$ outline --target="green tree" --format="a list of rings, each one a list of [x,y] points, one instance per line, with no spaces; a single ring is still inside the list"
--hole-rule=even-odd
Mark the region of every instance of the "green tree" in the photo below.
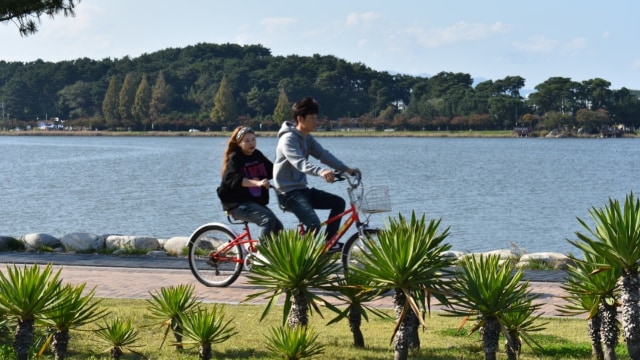
[[[583,219],[577,219],[586,231],[585,233],[576,232],[577,240],[569,242],[584,252],[588,253],[597,258],[602,258],[604,263],[597,271],[618,271],[622,273],[621,280],[621,313],[624,338],[631,359],[636,360],[640,359],[640,309],[640,281],[638,277],[640,265],[640,201],[632,192],[626,196],[622,207],[618,200],[610,199],[608,205],[604,209],[592,207],[589,211],[590,216],[594,223],[592,228]]]
[[[136,91],[137,87],[136,84],[137,78],[134,73],[129,72],[126,75],[123,83],[119,93],[118,102],[118,112],[121,118],[122,125],[128,127],[135,126],[134,118],[133,113],[133,108],[136,96]]]
[[[58,102],[63,114],[68,114],[68,119],[85,118],[99,114],[99,102],[96,101],[97,97],[96,96],[97,90],[95,84],[83,81],[79,81],[71,85],[66,86],[58,92],[59,98]]]
[[[471,317],[475,317],[476,322],[471,332],[481,330],[485,360],[495,360],[499,344],[499,338],[501,331],[507,340],[512,353],[518,351],[520,346],[513,332],[508,332],[509,328],[517,330],[515,323],[523,323],[524,319],[517,319],[507,314],[533,314],[531,302],[538,296],[531,293],[528,287],[528,282],[523,281],[523,273],[521,269],[513,273],[512,265],[507,262],[501,262],[499,255],[482,255],[465,257],[460,263],[462,269],[455,276],[451,285],[452,291],[449,303],[450,307],[444,310],[451,314],[464,317],[463,324]],[[520,329],[518,335],[534,343],[527,331],[540,330],[532,325],[529,329]]]
[[[386,318],[385,313],[377,309],[367,306],[366,303],[374,300],[380,296],[380,291],[374,287],[373,283],[367,279],[363,279],[356,276],[351,272],[346,272],[343,278],[338,280],[336,288],[337,293],[336,297],[347,305],[339,312],[337,317],[330,321],[327,326],[343,319],[348,319],[350,329],[352,333],[355,347],[365,348],[365,342],[361,327],[362,319],[368,320],[368,314],[369,312],[381,318]]]
[[[166,329],[161,347],[169,332],[172,331],[177,344],[176,349],[182,349],[182,324],[180,315],[194,309],[199,303],[197,299],[193,296],[194,290],[194,285],[180,285],[161,288],[159,292],[151,295],[151,299],[146,300],[148,304],[148,309],[151,313],[151,317],[162,322]]]
[[[419,325],[426,326],[422,315],[427,307],[427,294],[433,294],[443,303],[447,303],[443,295],[447,288],[445,276],[449,274],[448,267],[453,263],[442,254],[450,249],[450,245],[444,243],[449,229],[439,230],[440,220],[430,220],[427,224],[425,215],[419,218],[413,212],[410,220],[399,214],[398,219],[390,218],[387,228],[379,233],[377,240],[369,239],[364,244],[367,250],[362,252],[361,266],[348,268],[355,277],[369,279],[375,289],[382,291],[394,290],[393,302],[397,321],[392,335],[396,360],[407,359],[410,350],[418,350],[420,346],[418,331]]]
[[[282,124],[284,121],[291,120],[291,104],[288,99],[288,97],[284,89],[281,87],[279,94],[278,100],[273,114],[273,121],[277,124]]]
[[[296,360],[323,355],[325,347],[317,342],[318,336],[310,327],[298,327],[293,329],[287,326],[281,326],[279,327],[273,327],[269,329],[269,335],[267,338],[267,350],[273,357],[288,360]]]
[[[134,345],[139,339],[139,332],[135,327],[132,319],[127,319],[114,318],[104,320],[103,324],[95,331],[96,334],[99,339],[108,344],[109,348],[110,359],[118,360],[123,355],[125,350],[130,351],[144,358],[144,355],[133,349],[141,345]]]
[[[171,104],[174,95],[172,87],[167,84],[163,71],[159,71],[156,81],[153,87],[149,112],[152,129],[156,126],[153,124],[158,124],[161,128],[164,123],[164,117]]]
[[[143,74],[139,85],[138,86],[135,97],[132,110],[132,114],[136,120],[136,123],[142,125],[146,132],[147,127],[150,123],[150,108],[152,92],[151,88],[147,80],[147,75]]]
[[[120,84],[116,76],[112,76],[109,81],[109,85],[102,103],[102,112],[105,119],[105,122],[108,127],[113,128],[117,127],[119,123],[120,116],[118,111],[119,105],[119,98],[118,94],[119,92]]]
[[[247,275],[248,283],[266,288],[246,297],[247,301],[263,296],[268,297],[269,301],[262,315],[262,321],[282,294],[285,295],[283,318],[283,324],[287,323],[292,328],[308,325],[310,312],[315,311],[322,316],[319,305],[320,302],[335,312],[339,312],[332,304],[318,295],[311,289],[329,290],[333,289],[334,275],[340,267],[337,257],[327,255],[324,251],[324,242],[309,233],[301,235],[295,230],[280,231],[270,240],[260,244],[258,248],[264,260],[257,257],[251,273]]]
[[[210,360],[212,356],[212,344],[221,343],[229,339],[237,333],[231,325],[232,320],[225,321],[223,309],[216,304],[214,304],[210,311],[206,308],[198,308],[187,313],[183,313],[179,314],[182,325],[181,335],[189,339],[199,347],[200,360]]]
[[[585,109],[581,109],[577,111],[575,116],[576,124],[584,129],[589,133],[597,132],[597,129],[604,125],[608,125],[610,121],[609,117],[606,111],[602,109],[596,111]]]
[[[42,16],[46,15],[52,18],[61,13],[65,16],[75,16],[74,9],[76,5],[81,0],[21,0],[17,1],[3,1],[0,7],[0,22],[16,21],[18,26],[19,31],[22,36],[26,36],[31,34],[35,34],[38,30],[38,25],[35,20],[39,23]]]
[[[251,90],[246,96],[247,104],[261,120],[263,116],[263,111],[267,108],[266,104],[267,100],[266,95],[264,91],[254,86]]]
[[[211,111],[210,117],[213,123],[223,126],[232,124],[237,118],[237,106],[232,91],[225,75],[223,77],[213,100],[214,105]]]
[[[560,286],[568,295],[564,298],[568,301],[559,307],[559,311],[564,315],[574,316],[587,313],[588,330],[591,341],[593,358],[599,360],[616,360],[615,349],[618,343],[619,331],[617,319],[617,304],[619,300],[619,293],[618,280],[621,275],[619,271],[597,271],[602,265],[604,259],[597,257],[592,254],[582,251],[583,259],[572,258],[573,264],[569,265],[565,283]],[[604,352],[602,346],[603,342],[605,346]]]
[[[94,301],[94,293],[95,289],[92,289],[84,296],[85,283],[77,285],[66,284],[59,292],[60,305],[43,314],[43,318],[38,321],[56,330],[51,334],[52,340],[50,346],[56,360],[62,360],[66,358],[71,329],[78,328],[86,324],[92,323],[105,316],[108,310],[104,309],[99,309],[100,301]]]
[[[14,348],[18,360],[27,360],[29,349],[33,342],[34,326],[37,317],[58,307],[62,300],[59,295],[62,288],[59,269],[54,275],[51,263],[41,269],[37,264],[30,267],[19,268],[15,265],[7,268],[7,273],[0,272],[0,309],[0,313],[4,313],[16,322],[16,328],[14,338]]]

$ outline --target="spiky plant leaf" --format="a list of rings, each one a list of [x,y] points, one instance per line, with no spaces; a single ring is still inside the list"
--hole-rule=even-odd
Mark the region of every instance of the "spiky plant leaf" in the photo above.
[[[293,328],[282,326],[275,328],[273,327],[269,329],[269,334],[266,338],[267,342],[267,350],[274,358],[278,358],[290,360],[302,359],[324,354],[325,347],[317,341],[318,335],[314,333],[313,329],[309,327],[301,327]]]
[[[110,347],[104,352],[109,352],[112,354],[121,354],[126,350],[142,356],[142,354],[133,349],[142,345],[134,345],[139,339],[139,334],[131,319],[121,319],[116,317],[111,319],[105,319],[102,324],[102,326],[95,331],[96,336]]]
[[[260,297],[264,297],[269,299],[261,318],[263,320],[280,297],[285,296],[283,316],[283,324],[287,321],[295,296],[303,300],[311,306],[310,311],[315,311],[322,317],[319,304],[336,311],[335,306],[310,290],[315,289],[331,290],[335,279],[335,275],[341,268],[336,257],[327,255],[324,251],[324,243],[321,236],[315,237],[311,234],[300,235],[296,230],[288,230],[280,232],[268,241],[257,247],[266,262],[257,259],[251,273],[247,275],[248,283],[262,287],[263,289],[246,297],[245,302]]]
[[[183,341],[183,344],[187,344],[210,345],[226,341],[237,333],[231,324],[232,320],[225,321],[223,307],[215,304],[211,308],[197,307],[187,313],[181,314],[182,330],[181,335],[192,341]]]
[[[161,321],[163,327],[166,327],[160,347],[164,344],[169,331],[173,331],[176,336],[176,341],[180,341],[181,321],[180,315],[185,313],[193,309],[199,304],[199,300],[194,297],[194,286],[191,284],[182,284],[175,286],[164,287],[155,293],[150,293],[151,299],[146,300],[148,304],[147,308],[151,314],[150,318]]]

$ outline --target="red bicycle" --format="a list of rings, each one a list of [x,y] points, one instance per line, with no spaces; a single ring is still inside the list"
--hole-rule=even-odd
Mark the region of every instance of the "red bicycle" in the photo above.
[[[190,237],[188,245],[188,258],[190,269],[198,281],[209,287],[224,287],[230,285],[239,277],[244,267],[251,268],[254,256],[259,256],[256,247],[258,240],[253,238],[247,222],[236,221],[227,215],[228,222],[233,225],[242,225],[243,229],[240,233],[236,233],[227,225],[220,223],[208,223],[198,228]],[[359,256],[368,248],[363,245],[367,241],[375,241],[380,229],[368,226],[371,214],[391,211],[388,188],[383,186],[371,187],[366,192],[361,180],[361,175],[348,176],[340,172],[336,172],[336,181],[348,180],[347,192],[351,205],[343,212],[325,221],[322,226],[329,224],[342,218],[346,218],[339,230],[325,245],[326,252],[343,237],[351,227],[355,224],[357,232],[347,239],[342,249],[341,259],[345,270],[350,266],[357,266]],[[304,234],[304,228],[303,224],[298,224],[299,231]]]

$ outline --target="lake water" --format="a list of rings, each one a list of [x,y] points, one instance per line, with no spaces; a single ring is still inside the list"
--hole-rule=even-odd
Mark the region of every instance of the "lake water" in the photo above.
[[[588,212],[591,207],[604,207],[610,198],[623,200],[630,191],[639,194],[640,165],[640,141],[633,139],[586,139],[386,138],[318,138],[322,144],[346,163],[363,171],[365,185],[388,185],[394,211],[372,216],[372,223],[382,224],[389,216],[410,215],[413,210],[430,218],[442,218],[442,226],[451,226],[448,241],[456,251],[484,251],[515,246],[527,252],[553,251],[562,253],[577,252],[565,239],[575,239],[574,231],[584,231],[577,222],[578,217],[591,223]],[[219,181],[221,156],[227,139],[212,137],[48,137],[0,136],[0,235],[19,236],[36,231],[60,237],[71,232],[154,236],[160,238],[187,236],[201,224],[213,221],[227,222],[215,193]],[[311,185],[346,196],[344,184],[327,184],[310,177]],[[260,138],[257,145],[272,159],[275,153],[276,138]],[[296,226],[296,217],[279,211],[273,196],[272,207],[288,227]]]

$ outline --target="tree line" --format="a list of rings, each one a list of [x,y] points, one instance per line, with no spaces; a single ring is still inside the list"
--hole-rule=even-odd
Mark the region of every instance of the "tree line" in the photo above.
[[[321,104],[321,126],[330,130],[338,127],[416,130],[498,130],[521,126],[539,129],[580,128],[593,133],[601,126],[619,124],[633,128],[640,126],[639,90],[612,89],[609,81],[597,77],[579,82],[563,77],[552,77],[535,86],[535,91],[523,97],[524,77],[508,76],[503,79],[483,81],[475,84],[471,74],[442,72],[430,77],[413,76],[373,70],[362,63],[351,63],[330,55],[297,56],[273,56],[270,50],[260,45],[249,45],[200,43],[182,48],[170,48],[132,58],[94,60],[87,58],[56,62],[12,62],[0,61],[0,99],[3,127],[10,128],[36,124],[42,121],[60,120],[67,126],[96,129],[181,130],[192,128],[216,130],[243,124],[274,131],[284,119],[288,119],[291,103],[304,96],[314,96]]]

